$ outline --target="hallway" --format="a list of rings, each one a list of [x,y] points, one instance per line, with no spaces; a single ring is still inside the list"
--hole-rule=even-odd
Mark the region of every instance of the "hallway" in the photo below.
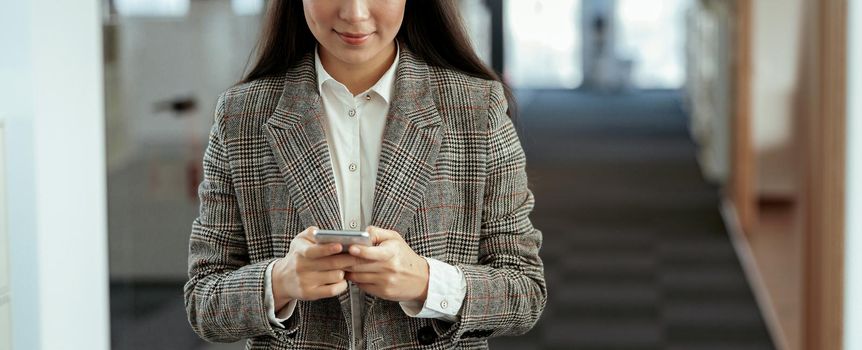
[[[634,92],[622,95],[594,95],[584,92],[546,90],[538,92],[525,91],[518,93],[520,134],[527,153],[531,185],[537,200],[532,222],[545,233],[542,250],[549,292],[548,306],[538,326],[525,337],[492,339],[492,348],[529,349],[728,349],[741,350],[774,348],[719,214],[719,190],[702,179],[677,91]]]
[[[719,215],[719,189],[702,181],[677,91],[636,92],[625,95],[593,95],[582,91],[518,92],[520,134],[527,153],[531,185],[537,200],[532,222],[544,232],[543,256],[550,299],[539,325],[525,336],[491,339],[491,349],[587,349],[764,350],[774,348]],[[132,349],[160,348],[239,349],[243,344],[205,344],[190,331],[182,307],[181,285],[113,285],[112,290],[114,346]]]
[[[490,339],[491,349],[674,350],[862,350],[862,154],[862,2],[841,0],[697,0],[455,0],[422,2],[368,1],[360,3],[393,5],[390,31],[410,49],[422,48],[424,61],[454,60],[443,67],[463,67],[462,60],[495,74],[516,90],[519,134],[526,151],[530,186],[535,195],[534,226],[544,233],[542,250],[549,302],[536,326],[523,336]],[[64,0],[7,1],[0,14],[0,45],[6,49],[0,60],[8,98],[0,109],[0,350],[107,349],[166,349],[239,350],[246,341],[224,344],[205,343],[190,327],[183,293],[189,270],[190,225],[201,213],[202,165],[220,94],[245,76],[261,58],[260,41],[281,49],[318,40],[302,28],[304,7],[263,0]],[[297,29],[272,40],[266,27],[292,11]],[[367,45],[365,58],[377,58],[383,45]],[[279,198],[264,203],[282,212]],[[276,60],[280,72],[290,60]],[[76,320],[57,328],[55,320]]]

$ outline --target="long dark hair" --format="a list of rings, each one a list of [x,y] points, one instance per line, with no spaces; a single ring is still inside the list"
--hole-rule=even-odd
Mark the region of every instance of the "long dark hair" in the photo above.
[[[509,107],[507,114],[511,117],[515,116],[515,104],[511,89],[496,73],[481,61],[473,49],[465,30],[455,2],[451,0],[407,0],[403,21],[396,38],[428,64],[458,71],[479,78],[502,82]],[[260,38],[256,48],[257,56],[253,67],[240,83],[249,82],[263,77],[282,75],[303,56],[314,49],[316,40],[307,25],[304,15],[302,0],[269,0]]]

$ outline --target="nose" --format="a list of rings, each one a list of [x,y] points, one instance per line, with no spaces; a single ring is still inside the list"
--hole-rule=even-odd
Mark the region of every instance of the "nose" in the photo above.
[[[342,4],[339,14],[342,20],[352,23],[360,22],[368,19],[370,15],[367,0],[344,0]]]

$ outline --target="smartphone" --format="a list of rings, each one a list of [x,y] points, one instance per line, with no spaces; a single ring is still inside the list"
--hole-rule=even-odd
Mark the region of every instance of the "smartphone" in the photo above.
[[[371,238],[368,232],[364,231],[327,230],[314,229],[312,233],[315,240],[318,244],[339,243],[342,245],[342,252],[347,252],[349,246],[356,244],[366,246],[371,246],[372,244]]]

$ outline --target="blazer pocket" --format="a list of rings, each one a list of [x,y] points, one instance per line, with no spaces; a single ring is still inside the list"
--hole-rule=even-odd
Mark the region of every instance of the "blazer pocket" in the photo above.
[[[455,197],[453,184],[449,181],[444,179],[431,179],[428,184],[422,201],[413,218],[413,223],[405,235],[405,240],[417,254],[445,261],[447,254],[447,239],[456,215],[454,199]]]

